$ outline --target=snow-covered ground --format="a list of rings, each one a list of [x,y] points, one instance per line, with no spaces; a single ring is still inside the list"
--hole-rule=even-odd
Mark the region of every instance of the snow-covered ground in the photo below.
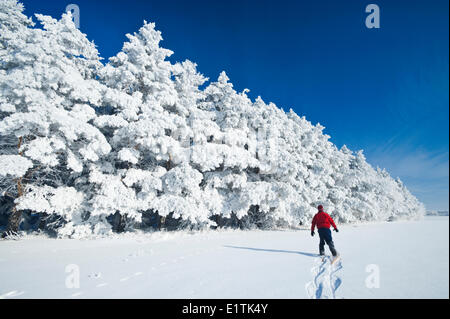
[[[5,298],[309,298],[313,297],[360,298],[449,298],[449,218],[445,217],[426,217],[419,221],[383,223],[341,226],[339,233],[333,233],[336,246],[343,257],[331,267],[328,260],[322,261],[317,255],[318,237],[311,238],[309,230],[287,231],[213,231],[193,234],[183,233],[158,233],[135,236],[127,235],[112,239],[84,240],[59,240],[33,237],[18,241],[0,241],[0,297]]]

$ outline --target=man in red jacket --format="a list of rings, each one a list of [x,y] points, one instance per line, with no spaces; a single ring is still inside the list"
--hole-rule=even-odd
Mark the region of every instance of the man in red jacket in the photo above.
[[[337,252],[334,246],[330,229],[330,226],[333,226],[334,230],[338,233],[338,230],[333,220],[327,213],[323,211],[323,206],[319,204],[318,209],[318,213],[314,217],[312,221],[311,232],[311,236],[314,236],[314,231],[316,224],[317,226],[320,239],[319,250],[320,255],[324,255],[324,250],[325,242],[328,246],[333,256],[337,256]]]

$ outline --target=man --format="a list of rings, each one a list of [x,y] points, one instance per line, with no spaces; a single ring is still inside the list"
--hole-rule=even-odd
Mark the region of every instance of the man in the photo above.
[[[312,221],[311,232],[311,236],[314,236],[314,230],[317,224],[317,226],[320,239],[319,250],[320,255],[323,256],[324,254],[324,249],[325,243],[328,245],[331,252],[334,257],[337,257],[338,254],[334,246],[332,239],[332,235],[329,227],[333,225],[334,231],[339,232],[333,220],[327,213],[323,211],[323,206],[319,204],[318,209],[318,213],[314,217]]]

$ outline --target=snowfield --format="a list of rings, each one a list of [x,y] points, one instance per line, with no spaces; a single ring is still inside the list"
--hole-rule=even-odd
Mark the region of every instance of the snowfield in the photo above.
[[[128,234],[98,240],[52,239],[40,237],[29,237],[21,241],[0,241],[0,298],[7,298],[449,298],[449,217],[426,217],[422,220],[356,225],[339,225],[340,233],[333,233],[335,244],[342,258],[331,267],[328,259],[323,260],[317,256],[318,237],[311,238],[309,230],[275,231],[210,231],[191,234],[183,232],[165,232],[135,235]]]

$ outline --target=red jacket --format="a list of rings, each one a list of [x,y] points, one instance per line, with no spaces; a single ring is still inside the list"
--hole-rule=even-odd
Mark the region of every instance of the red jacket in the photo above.
[[[320,211],[314,217],[312,221],[311,231],[314,231],[316,224],[318,229],[323,228],[330,228],[330,226],[333,226],[335,230],[337,228],[333,220],[326,212]]]

